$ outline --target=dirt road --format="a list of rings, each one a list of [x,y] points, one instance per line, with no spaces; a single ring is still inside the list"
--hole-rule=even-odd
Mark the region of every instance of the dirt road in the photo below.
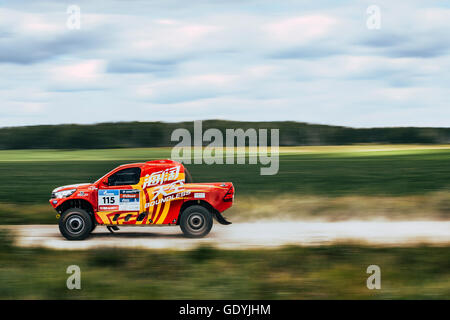
[[[60,234],[57,225],[36,225],[4,226],[17,235],[16,240],[17,245],[28,247],[33,246],[62,249],[90,249],[100,247],[127,247],[157,249],[175,249],[186,250],[202,245],[211,245],[219,248],[230,249],[264,248],[288,245],[299,245],[303,246],[318,245],[329,245],[338,242],[355,242],[376,245],[402,245],[433,244],[450,245],[450,222],[442,221],[411,221],[389,222],[383,221],[305,222],[298,221],[286,222],[274,222],[267,221],[252,223],[238,223],[227,226],[215,224],[210,234],[205,239],[185,239],[178,227],[121,227],[119,231],[113,234],[109,233],[105,227],[98,227],[88,239],[81,241],[67,241]]]

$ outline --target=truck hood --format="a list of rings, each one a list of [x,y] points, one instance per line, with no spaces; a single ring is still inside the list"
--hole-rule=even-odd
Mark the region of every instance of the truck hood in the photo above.
[[[68,189],[76,189],[80,187],[85,186],[91,185],[91,183],[82,183],[80,184],[74,184],[70,185],[62,186],[59,187],[54,189],[52,192],[53,193],[61,191]]]

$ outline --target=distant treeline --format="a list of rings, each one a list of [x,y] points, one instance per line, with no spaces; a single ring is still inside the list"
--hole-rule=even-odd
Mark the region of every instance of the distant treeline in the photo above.
[[[171,142],[171,132],[178,128],[187,128],[193,136],[193,122],[168,123],[160,122],[121,122],[119,123],[105,123],[90,125],[48,125],[0,128],[0,149],[82,149],[105,148],[152,147],[174,146],[177,142]],[[262,129],[280,129],[280,146],[323,145],[340,145],[362,143],[386,143],[401,144],[424,143],[429,144],[450,143],[450,128],[418,128],[414,127],[376,128],[353,128],[337,126],[319,125],[296,122],[244,122],[217,120],[203,121],[203,131],[209,128],[217,128],[225,135],[225,129],[234,129],[241,128],[245,130],[249,128]]]

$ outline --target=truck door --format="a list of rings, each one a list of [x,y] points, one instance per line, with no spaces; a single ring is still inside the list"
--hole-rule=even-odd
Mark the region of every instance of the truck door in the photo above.
[[[140,180],[141,170],[139,167],[133,167],[120,170],[108,177],[107,185],[100,185],[98,192],[98,213],[105,224],[132,224],[135,222],[140,210],[140,190],[132,187],[138,184]]]

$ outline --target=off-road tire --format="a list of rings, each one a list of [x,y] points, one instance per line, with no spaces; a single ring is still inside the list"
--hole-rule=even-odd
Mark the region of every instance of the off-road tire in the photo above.
[[[90,234],[93,229],[93,223],[89,213],[82,209],[76,208],[70,208],[63,213],[59,221],[59,229],[61,233],[66,239],[71,240],[82,240],[86,238]]]
[[[180,227],[183,233],[186,237],[193,238],[200,238],[205,236],[209,233],[211,229],[213,224],[213,220],[211,212],[205,208],[196,204],[185,209],[182,213],[180,219]]]

